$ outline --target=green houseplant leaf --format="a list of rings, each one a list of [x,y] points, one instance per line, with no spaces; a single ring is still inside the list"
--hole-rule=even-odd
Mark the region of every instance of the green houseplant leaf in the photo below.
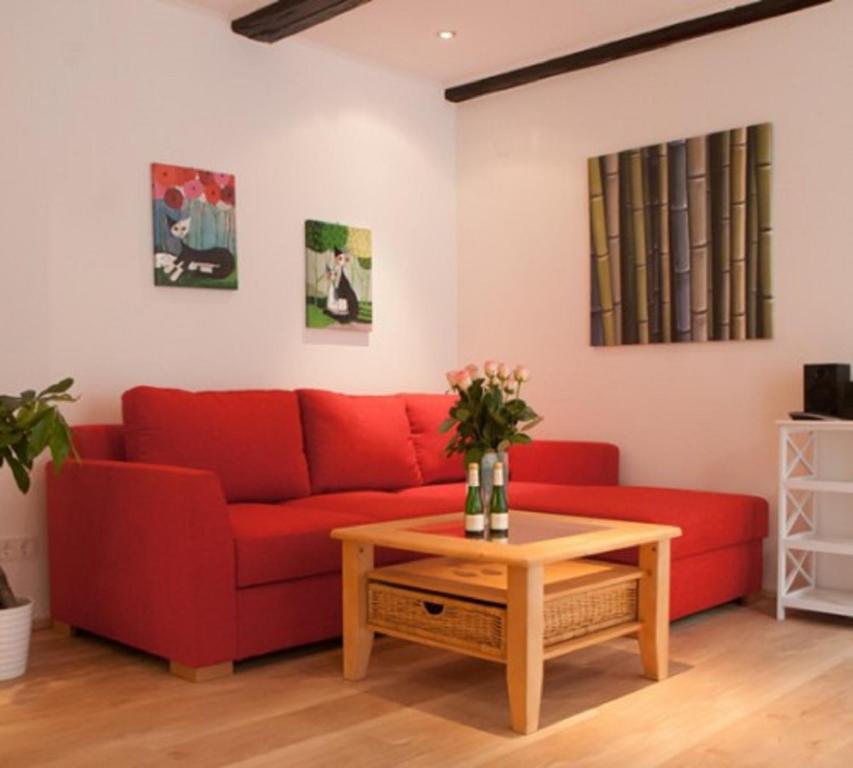
[[[18,396],[0,395],[0,468],[7,465],[19,490],[26,495],[31,486],[31,474],[35,460],[48,448],[56,471],[60,471],[68,456],[74,452],[71,430],[58,408],[57,404],[76,400],[68,392],[73,385],[73,379],[66,378],[38,392],[34,390],[26,390]],[[10,589],[6,588],[6,575],[0,567],[0,584],[5,585],[0,591],[0,608],[16,607],[19,603]]]

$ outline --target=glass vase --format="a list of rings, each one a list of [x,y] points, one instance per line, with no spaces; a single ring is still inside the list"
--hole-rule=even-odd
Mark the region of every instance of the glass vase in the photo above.
[[[504,481],[507,494],[507,499],[509,499],[509,492],[508,488],[509,480],[509,471],[508,454],[504,451],[499,452],[491,451],[484,454],[480,462],[480,488],[484,511],[488,514],[493,485],[494,469],[495,464],[499,461],[503,464],[504,474]]]

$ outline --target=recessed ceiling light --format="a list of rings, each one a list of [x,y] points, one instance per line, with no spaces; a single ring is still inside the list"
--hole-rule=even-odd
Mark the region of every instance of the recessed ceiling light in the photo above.
[[[437,35],[441,40],[446,41],[452,40],[456,37],[457,33],[451,30],[442,30],[437,33]]]

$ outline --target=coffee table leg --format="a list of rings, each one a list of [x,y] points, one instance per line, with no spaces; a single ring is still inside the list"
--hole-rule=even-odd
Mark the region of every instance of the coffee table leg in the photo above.
[[[639,567],[644,573],[639,584],[639,619],[641,626],[638,637],[642,662],[645,676],[653,680],[664,680],[668,675],[669,634],[670,556],[670,540],[664,540],[639,547]]]
[[[343,675],[348,680],[362,680],[366,675],[373,642],[374,633],[366,628],[367,620],[367,574],[373,567],[374,557],[373,546],[345,540],[342,544],[343,554],[342,562],[343,600]]]
[[[538,730],[543,676],[544,596],[544,570],[542,565],[508,566],[507,625],[507,681],[512,729],[519,733],[527,734]]]

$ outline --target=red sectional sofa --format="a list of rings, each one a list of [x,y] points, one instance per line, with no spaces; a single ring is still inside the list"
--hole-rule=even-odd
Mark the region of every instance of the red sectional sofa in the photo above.
[[[138,386],[123,395],[123,425],[76,426],[74,432],[81,461],[68,463],[59,476],[48,471],[48,511],[52,611],[54,619],[166,658],[183,667],[202,668],[337,636],[341,633],[339,544],[328,537],[334,527],[460,510],[464,497],[462,461],[442,455],[445,438],[437,432],[452,399],[442,395],[352,396],[315,390],[194,393]],[[764,499],[740,495],[618,486],[618,448],[607,443],[540,441],[513,449],[510,459],[510,506],[552,513],[670,523],[681,527],[684,535],[673,542],[671,611],[674,619],[753,593],[761,587],[762,539],[767,535],[768,509]],[[406,553],[378,552],[379,563],[400,560]],[[613,559],[631,562],[635,552],[611,553]]]

